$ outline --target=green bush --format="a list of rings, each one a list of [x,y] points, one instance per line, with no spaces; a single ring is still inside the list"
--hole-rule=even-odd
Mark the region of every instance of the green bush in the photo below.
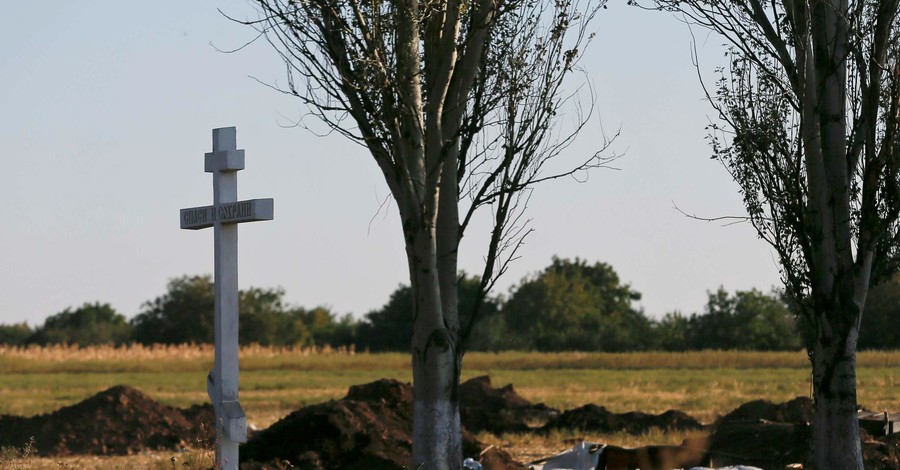
[[[107,344],[119,345],[128,342],[131,336],[131,327],[127,322],[124,316],[118,313],[108,304],[96,303],[86,303],[77,309],[68,308],[64,311],[47,318],[42,326],[36,329],[32,336],[28,339],[28,343],[41,345],[56,344],[76,344],[80,346]]]

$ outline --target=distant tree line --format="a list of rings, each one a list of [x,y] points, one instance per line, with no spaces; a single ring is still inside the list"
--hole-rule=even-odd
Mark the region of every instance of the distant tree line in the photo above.
[[[140,312],[129,321],[108,304],[98,303],[87,303],[76,309],[67,309],[46,319],[43,325],[32,329],[25,323],[0,326],[0,344],[19,345],[45,345],[66,343],[83,346],[106,344],[120,345],[128,343],[159,344],[212,343],[214,336],[214,285],[210,275],[180,277],[170,281],[165,294],[143,304]],[[240,344],[255,343],[268,346],[338,346],[354,344],[357,323],[350,315],[338,316],[325,307],[307,308],[287,306],[283,301],[284,289],[251,288],[239,292],[240,327]]]
[[[722,288],[710,293],[703,312],[686,315],[674,311],[657,320],[649,317],[633,304],[642,298],[606,264],[555,258],[547,268],[522,280],[506,297],[495,296],[485,299],[470,337],[463,340],[468,351],[530,350],[543,351],[579,350],[616,352],[650,350],[680,351],[710,349],[768,350],[799,350],[803,343],[791,308],[778,293],[766,294],[756,290],[729,293]],[[0,344],[23,346],[28,345],[72,344],[81,346],[130,343],[153,344],[211,343],[213,339],[214,285],[208,276],[184,276],[170,281],[164,294],[143,304],[140,312],[130,321],[108,304],[97,302],[66,309],[46,319],[43,325],[32,328],[26,323],[0,325]],[[411,339],[412,298],[409,286],[401,285],[393,292],[385,305],[357,319],[348,314],[340,315],[323,306],[308,309],[285,304],[283,289],[250,288],[239,292],[241,344],[306,347],[353,347],[373,351],[408,351]],[[900,349],[900,332],[892,326],[900,314],[900,275],[871,289],[866,306],[859,344],[861,349]],[[470,321],[478,290],[478,278],[461,274],[459,278],[459,306],[463,325]]]

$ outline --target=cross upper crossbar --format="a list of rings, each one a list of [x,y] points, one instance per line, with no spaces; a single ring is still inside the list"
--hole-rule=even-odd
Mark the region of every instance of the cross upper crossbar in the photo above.
[[[232,127],[213,129],[213,151],[205,154],[205,172],[214,173],[218,171],[238,171],[244,169],[245,165],[244,149],[237,149],[236,142],[236,128]]]

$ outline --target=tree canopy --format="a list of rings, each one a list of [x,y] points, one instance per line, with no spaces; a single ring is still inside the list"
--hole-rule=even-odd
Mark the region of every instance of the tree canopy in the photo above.
[[[387,303],[379,309],[368,312],[359,328],[359,343],[356,347],[377,351],[407,351],[411,345],[412,333],[408,327],[413,315],[413,302],[411,288],[407,285],[401,285],[391,294]],[[462,274],[458,280],[458,293],[459,309],[463,322],[467,322],[473,313],[476,302],[480,301],[479,296],[480,282],[479,278]],[[482,300],[481,313],[477,321],[482,322],[495,317],[499,310],[499,300],[491,297]],[[480,325],[473,330],[472,340],[478,347],[486,344],[481,338],[485,334]]]
[[[728,293],[722,288],[708,293],[708,302],[702,311],[685,315],[674,311],[657,320],[647,316],[633,305],[641,297],[606,264],[554,258],[546,269],[526,277],[510,290],[509,301],[492,295],[482,300],[482,310],[464,347],[471,351],[530,350],[547,351],[574,349],[589,351],[627,351],[650,350],[677,351],[710,349],[795,350],[802,344],[791,307],[780,293],[765,294],[756,290]],[[283,288],[252,288],[240,291],[240,344],[307,347],[341,347],[375,351],[404,351],[412,340],[408,328],[402,328],[413,314],[410,286],[400,285],[385,304],[358,319],[349,314],[339,316],[326,306],[307,308],[285,304]],[[142,305],[143,312],[126,324],[127,336],[115,344],[142,339],[144,343],[175,343],[170,333],[176,316],[182,321],[178,324],[198,334],[178,336],[180,342],[207,343],[210,332],[203,327],[213,315],[210,297],[212,288],[210,276],[184,276],[169,281],[166,293]],[[0,326],[0,344],[11,345],[47,344],[63,342],[85,346],[99,342],[85,330],[84,314],[73,314],[84,307],[51,316],[45,324],[32,328],[26,323]],[[890,326],[896,316],[896,298],[900,293],[900,275],[872,289],[865,316],[868,333],[861,336],[860,348],[900,349],[900,338]],[[480,294],[478,277],[460,274],[459,281],[459,309],[463,321],[468,321]],[[122,322],[122,315],[112,314],[108,304],[84,304],[108,312],[100,317],[87,331],[97,331]],[[536,340],[539,330],[528,328],[532,324],[558,332],[556,338]],[[602,341],[586,331],[590,328],[606,336],[611,329],[620,341]],[[571,337],[573,343],[561,349],[560,345]]]
[[[21,322],[14,324],[0,324],[0,344],[12,346],[22,346],[28,343],[29,338],[34,334],[30,326],[25,322]]]
[[[900,319],[900,274],[896,274],[873,286],[869,291],[860,329],[859,349],[900,349],[900,330],[897,326]]]
[[[145,344],[154,344],[212,343],[214,337],[213,328],[214,319],[213,315],[215,299],[214,286],[210,275],[184,276],[170,280],[165,294],[143,304],[142,311],[130,321],[134,327],[134,341]]]
[[[503,315],[507,327],[521,347],[549,351],[574,350],[597,351],[615,351],[634,350],[636,345],[644,345],[651,326],[647,318],[632,306],[633,302],[640,300],[640,294],[621,282],[613,269],[605,263],[590,264],[580,259],[571,260],[554,258],[551,265],[535,276],[527,279],[517,286],[503,307]]]
[[[731,295],[721,287],[717,291],[708,293],[708,301],[702,314],[693,314],[687,317],[677,313],[668,314],[656,325],[660,348],[664,350],[697,350],[708,349],[727,350],[731,349],[768,351],[775,350],[795,350],[800,349],[802,342],[796,323],[795,315],[778,295],[768,295],[756,290],[738,291]]]
[[[283,299],[285,292],[280,288],[268,289],[252,287],[246,290],[239,291],[239,340],[241,344],[256,344],[278,346],[320,346],[346,340],[352,341],[352,326],[347,318],[338,321],[336,315],[322,306],[310,310],[286,306]],[[167,293],[143,304],[142,312],[132,319],[134,341],[145,344],[213,343],[214,303],[214,285],[209,275],[196,276],[184,276],[173,279],[168,283]]]
[[[130,340],[131,330],[124,316],[118,313],[108,304],[95,303],[86,303],[76,309],[68,308],[61,312],[47,318],[42,327],[38,328],[29,340],[30,343],[45,345],[50,344],[69,344],[85,346],[104,344],[120,345]]]

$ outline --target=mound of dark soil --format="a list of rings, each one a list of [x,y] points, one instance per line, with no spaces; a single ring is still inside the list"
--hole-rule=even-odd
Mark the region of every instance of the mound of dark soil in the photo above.
[[[411,407],[413,402],[413,391],[412,386],[408,383],[404,383],[391,379],[381,379],[371,383],[359,385],[354,385],[349,388],[344,400],[350,400],[383,403],[389,405],[400,407]]]
[[[644,434],[654,427],[666,431],[686,431],[703,429],[703,427],[696,419],[680,411],[674,410],[669,410],[661,414],[655,415],[636,411],[619,414],[610,412],[605,407],[589,404],[578,408],[566,411],[540,429],[545,432],[557,429],[577,429],[585,432],[608,433],[623,431],[635,435]]]
[[[808,397],[797,397],[787,402],[777,404],[764,400],[755,400],[744,404],[727,414],[719,418],[718,423],[729,421],[751,421],[764,420],[778,422],[799,424],[810,423],[813,417],[813,403]]]
[[[813,405],[809,398],[799,397],[784,403],[776,404],[762,400],[748,402],[717,420],[709,440],[709,455],[715,465],[747,464],[765,468],[781,468],[790,463],[810,464],[812,456],[812,433]],[[900,469],[900,435],[874,437],[861,428],[860,433],[864,464],[867,470]]]
[[[783,468],[787,465],[795,463],[804,463],[809,461],[811,427],[806,424],[783,423],[760,420],[753,421],[745,420],[726,420],[718,423],[709,438],[709,447],[708,452],[713,466],[723,466],[743,464],[767,469],[772,468]]]
[[[241,460],[261,462],[288,462],[297,469],[322,470],[360,468],[371,470],[399,470],[408,466],[411,456],[412,404],[412,385],[389,379],[382,379],[372,383],[351,387],[345,398],[303,408],[294,412],[252,437],[241,449]],[[463,431],[464,455],[477,455],[481,447],[470,433]]]
[[[211,403],[205,403],[203,404],[193,405],[188,408],[179,410],[187,421],[193,426],[193,433],[184,437],[190,441],[192,447],[212,448],[215,444],[215,425],[216,423],[215,410]],[[248,435],[254,432],[248,429]]]
[[[777,404],[764,400],[756,400],[745,403],[717,420],[713,426],[713,431],[709,438],[709,452],[712,462],[716,465],[746,464],[766,468],[780,468],[793,463],[808,463],[811,457],[810,450],[812,431],[810,424],[813,416],[813,407],[810,398],[798,397],[787,402]]]
[[[36,452],[40,455],[61,455],[84,454],[107,455],[127,455],[146,450],[175,450],[198,439],[211,437],[200,433],[199,424],[187,419],[181,410],[154,401],[135,389],[124,386],[115,386],[74,405],[62,408],[52,413],[28,418],[5,416],[0,417],[0,447],[7,446],[23,447],[33,437]]]
[[[511,383],[501,388],[493,388],[489,376],[481,376],[470,379],[459,386],[460,408],[460,414],[463,425],[471,432],[487,431],[496,434],[525,432],[529,430],[528,421],[546,421],[558,415],[560,411],[548,407],[542,403],[534,404],[517,394]]]
[[[760,420],[755,422],[747,421],[730,421],[717,427],[709,439],[708,455],[712,464],[719,466],[742,464],[756,466],[762,468],[782,468],[791,463],[803,463],[805,467],[810,467],[812,458],[811,449],[812,428],[806,424],[782,423]],[[895,470],[900,468],[900,434],[877,438],[868,434],[863,428],[860,432],[864,466],[867,470]]]

